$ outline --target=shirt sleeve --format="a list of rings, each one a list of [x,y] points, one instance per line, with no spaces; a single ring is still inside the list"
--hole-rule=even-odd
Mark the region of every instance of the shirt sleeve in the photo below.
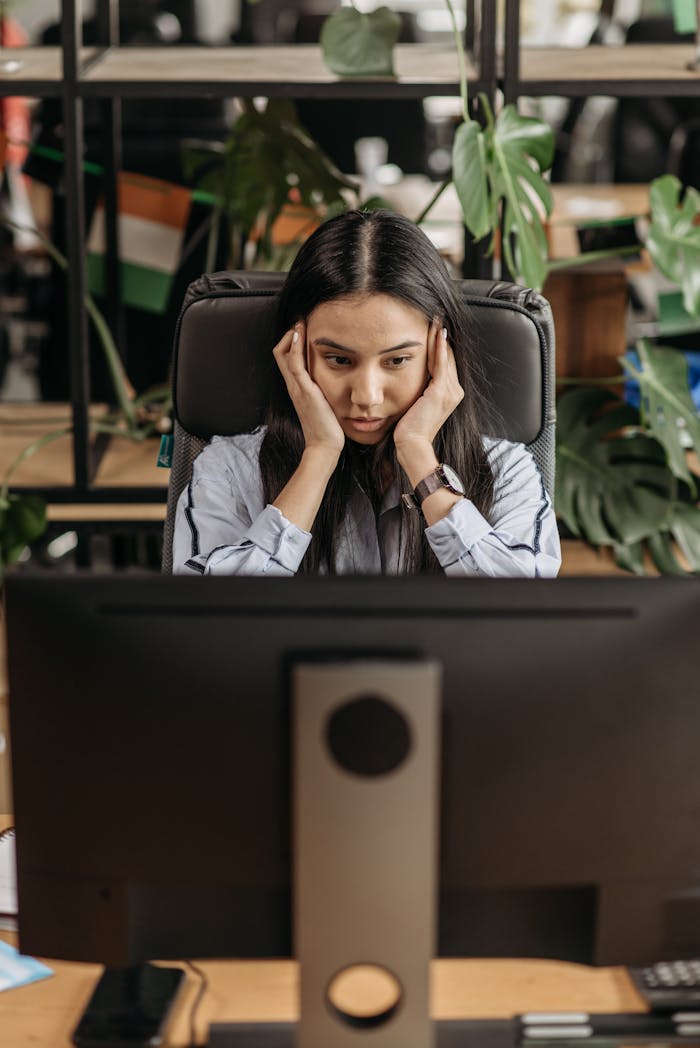
[[[494,471],[494,504],[487,520],[467,498],[457,502],[446,516],[426,529],[426,535],[437,558],[447,575],[455,576],[510,577],[556,577],[561,564],[560,542],[554,511],[539,471],[530,452],[524,446],[499,442],[492,451],[492,467]]]
[[[311,535],[288,521],[276,507],[263,504],[257,464],[239,456],[242,461],[231,461],[231,451],[211,443],[195,462],[190,482],[181,495],[177,506],[173,544],[173,573],[181,574],[294,576],[311,541]]]

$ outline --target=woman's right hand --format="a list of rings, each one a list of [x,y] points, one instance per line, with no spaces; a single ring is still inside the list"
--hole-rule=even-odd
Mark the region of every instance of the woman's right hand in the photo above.
[[[274,348],[273,355],[281,372],[301,425],[307,448],[319,448],[334,453],[337,459],[344,448],[345,435],[331,407],[320,388],[312,379],[306,363],[306,324],[299,320],[282,338]]]

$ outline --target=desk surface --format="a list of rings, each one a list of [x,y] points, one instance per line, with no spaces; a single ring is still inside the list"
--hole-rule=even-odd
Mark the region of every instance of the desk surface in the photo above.
[[[469,960],[451,959],[434,961],[431,972],[431,1014],[436,1018],[505,1018],[525,1011],[595,1011],[599,1012],[644,1011],[644,1005],[623,968],[595,968],[566,963],[532,960]],[[86,1004],[101,969],[100,965],[59,962],[43,959],[55,972],[49,979],[0,993],[0,1026],[3,1048],[71,1048],[70,1036]],[[200,963],[208,978],[209,988],[197,1012],[197,1040],[204,1045],[207,1026],[214,1021],[293,1020],[297,1017],[298,965],[290,961],[209,961]],[[175,1011],[169,1031],[168,1048],[188,1048],[190,1008],[199,987],[199,979],[186,968],[186,986]],[[0,931],[2,939],[17,946],[17,935]],[[11,816],[0,814],[0,831],[11,824]]]
[[[550,961],[471,960],[441,960],[433,962],[431,976],[431,1012],[435,1018],[502,1018],[532,1010],[619,1012],[644,1010],[623,969],[593,969]],[[3,1044],[16,1048],[71,1048],[70,1036],[86,1004],[100,970],[100,966],[47,961],[54,971],[54,976],[37,983],[0,993],[0,1026]],[[200,962],[210,986],[197,1011],[196,1030],[199,1044],[205,1044],[206,1030],[212,1021],[293,1020],[297,1015],[298,966],[290,961],[237,962],[231,961]],[[168,1033],[167,1048],[185,1048],[189,1043],[189,1012],[199,985],[196,977],[187,970],[185,989],[177,1004]]]
[[[436,1018],[505,1018],[525,1011],[593,1011],[600,1012],[643,1011],[645,1007],[623,968],[595,968],[566,963],[532,960],[470,960],[452,959],[434,961],[431,972],[431,1014]],[[10,1048],[71,1048],[70,1036],[86,1004],[101,969],[100,965],[59,962],[43,959],[55,972],[49,979],[0,993],[0,1018],[1,1044]],[[292,961],[201,961],[210,986],[197,1011],[197,1042],[204,1044],[207,1027],[214,1021],[293,1020],[297,1017],[298,966]],[[200,985],[197,977],[186,968],[186,986],[175,1011],[169,1031],[168,1048],[188,1048],[190,1008]],[[0,931],[0,937],[17,946],[17,935]],[[0,814],[0,831],[11,824],[11,816]]]

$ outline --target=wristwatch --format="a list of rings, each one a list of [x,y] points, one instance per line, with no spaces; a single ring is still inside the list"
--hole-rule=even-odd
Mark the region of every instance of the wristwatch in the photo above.
[[[439,489],[444,488],[458,495],[464,495],[465,491],[464,485],[457,473],[447,463],[442,463],[424,479],[420,481],[411,494],[403,494],[402,497],[406,505],[410,508],[420,508],[424,500],[431,494]]]

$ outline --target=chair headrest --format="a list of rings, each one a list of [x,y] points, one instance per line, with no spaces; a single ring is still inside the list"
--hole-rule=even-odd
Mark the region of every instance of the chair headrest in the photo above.
[[[285,274],[240,272],[205,275],[190,285],[175,331],[173,376],[175,416],[186,431],[205,440],[216,434],[227,435],[251,431],[263,422],[269,398],[271,368],[275,366],[271,351],[274,345],[276,301]],[[549,420],[544,417],[548,359],[547,348],[549,305],[538,293],[503,281],[459,280],[460,289],[472,318],[475,346],[483,360],[494,406],[504,424],[498,434],[528,444],[535,440]]]

